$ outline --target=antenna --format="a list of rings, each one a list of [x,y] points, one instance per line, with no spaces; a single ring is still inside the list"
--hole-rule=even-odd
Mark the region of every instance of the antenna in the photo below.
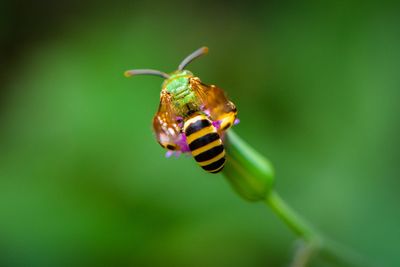
[[[166,73],[162,72],[158,70],[148,69],[136,69],[132,70],[129,70],[124,72],[124,75],[127,77],[129,77],[137,75],[151,75],[160,76],[166,79],[168,79],[170,76]]]
[[[201,47],[186,57],[179,65],[178,70],[182,70],[190,63],[195,59],[199,57],[208,53],[208,47]]]

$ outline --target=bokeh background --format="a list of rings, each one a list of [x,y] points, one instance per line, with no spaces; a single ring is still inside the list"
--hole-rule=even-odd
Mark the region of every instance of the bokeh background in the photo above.
[[[153,68],[171,72],[186,55],[204,44],[210,47],[210,54],[192,63],[189,68],[205,82],[217,84],[226,90],[239,109],[240,124],[234,128],[239,135],[274,162],[277,174],[277,189],[288,202],[325,234],[360,253],[376,266],[400,266],[399,246],[400,234],[399,191],[400,34],[399,7],[395,1],[304,1],[217,2],[211,1],[53,1],[3,0],[0,4],[0,90],[0,266],[233,266],[287,266],[293,254],[295,235],[263,204],[245,202],[236,195],[221,175],[209,175],[200,169],[190,157],[165,159],[163,151],[154,139],[151,126],[152,117],[158,106],[161,79],[154,77],[124,78],[123,71],[133,68]]]

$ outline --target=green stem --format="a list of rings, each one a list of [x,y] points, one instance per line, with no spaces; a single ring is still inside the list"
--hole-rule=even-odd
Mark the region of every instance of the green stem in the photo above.
[[[312,227],[308,224],[289,206],[286,203],[279,195],[276,191],[271,191],[266,198],[266,204],[270,206],[275,213],[288,225],[290,229],[303,239],[308,242],[317,243],[319,242],[320,238],[316,232]]]
[[[358,266],[362,267],[370,266],[370,264],[365,262],[365,260],[359,255],[346,248],[344,248],[336,243],[326,240],[318,233],[304,220],[281,198],[277,192],[271,191],[267,196],[265,201],[267,205],[271,207],[275,214],[286,223],[287,226],[298,236],[306,242],[305,246],[307,247],[307,261],[313,253],[318,254],[319,257],[339,266],[353,267]]]
[[[249,201],[264,201],[293,232],[304,241],[302,249],[298,254],[298,260],[295,259],[293,266],[305,266],[308,260],[316,254],[322,259],[328,262],[333,263],[337,266],[368,266],[360,256],[324,238],[294,211],[279,195],[274,188],[274,179],[275,177],[272,164],[262,155],[255,150],[230,129],[226,137],[226,162],[223,173],[231,185],[240,196]]]

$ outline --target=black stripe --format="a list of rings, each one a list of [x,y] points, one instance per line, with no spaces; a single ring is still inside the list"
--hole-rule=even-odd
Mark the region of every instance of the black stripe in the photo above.
[[[224,169],[224,167],[220,168],[219,170],[215,171],[211,171],[208,173],[218,173]]]
[[[222,130],[225,130],[229,128],[230,126],[231,128],[231,123],[229,123],[225,125]]]
[[[211,125],[210,121],[206,119],[202,119],[204,120],[199,120],[195,122],[190,124],[186,129],[185,132],[186,136],[188,136],[206,127]]]
[[[204,146],[216,140],[220,139],[219,134],[214,132],[205,135],[191,142],[189,145],[190,150],[192,151],[196,149]]]
[[[202,153],[201,153],[194,157],[197,162],[201,162],[209,160],[215,157],[221,153],[224,149],[223,145],[218,145]]]
[[[214,171],[224,165],[225,161],[225,158],[222,158],[217,161],[208,165],[204,166],[202,166],[203,169],[207,171]]]
[[[166,147],[167,147],[167,149],[171,150],[175,150],[176,148],[176,146],[168,144]]]

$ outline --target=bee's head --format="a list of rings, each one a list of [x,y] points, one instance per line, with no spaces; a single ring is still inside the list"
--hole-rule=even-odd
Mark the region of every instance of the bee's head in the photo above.
[[[187,70],[177,70],[175,71],[171,73],[170,72],[168,79],[171,80],[175,79],[176,78],[184,77],[193,76],[193,73],[191,71]]]
[[[174,72],[169,74],[169,77],[165,79],[162,85],[162,89],[166,88],[168,90],[166,91],[174,92],[176,87],[180,88],[184,87],[189,84],[189,79],[194,76],[193,75],[189,70],[178,70]]]
[[[124,73],[126,77],[130,77],[136,75],[154,75],[162,77],[168,80],[176,78],[182,76],[186,76],[191,75],[193,74],[189,71],[184,69],[185,67],[195,59],[199,57],[208,53],[208,48],[206,47],[201,47],[189,55],[179,64],[178,69],[178,70],[170,74],[168,74],[158,70],[148,69],[139,69],[129,70]]]

